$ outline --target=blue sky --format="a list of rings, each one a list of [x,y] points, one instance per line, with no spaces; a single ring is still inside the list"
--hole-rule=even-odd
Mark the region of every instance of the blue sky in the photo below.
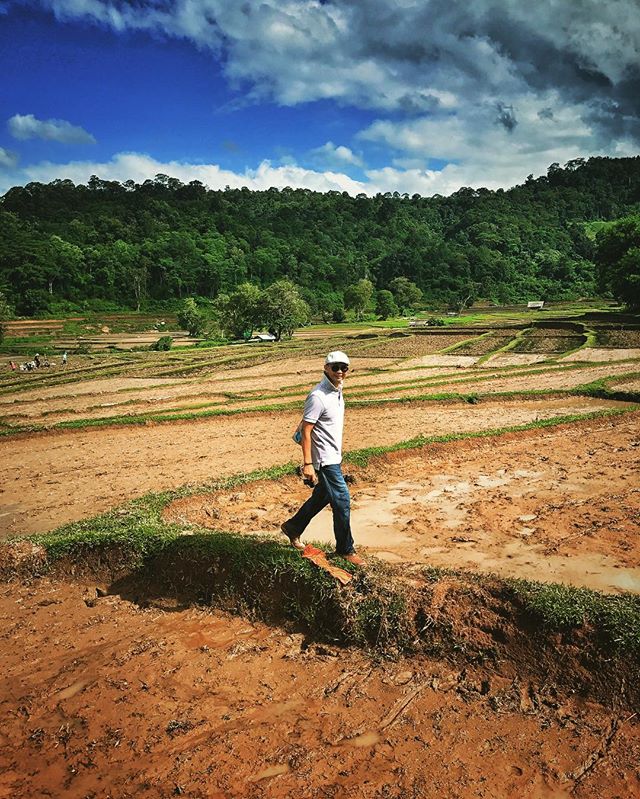
[[[143,181],[162,171],[186,182],[197,178],[212,188],[244,185],[254,189],[289,186],[372,194],[381,191],[448,194],[463,186],[507,187],[545,172],[550,163],[595,155],[634,155],[640,153],[640,11],[636,0],[550,0],[527,5],[518,0],[340,0],[135,0],[0,0],[0,173],[0,194],[14,185],[65,178],[84,183],[92,173],[106,179]]]

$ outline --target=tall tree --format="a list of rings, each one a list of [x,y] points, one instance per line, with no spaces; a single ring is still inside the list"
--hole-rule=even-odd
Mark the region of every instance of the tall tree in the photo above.
[[[381,319],[385,320],[391,316],[396,316],[398,313],[398,309],[392,293],[388,290],[381,290],[377,292],[376,299],[376,313]]]
[[[401,310],[406,311],[410,309],[422,299],[422,292],[416,284],[401,276],[394,279],[389,283],[389,288],[393,295],[398,306]]]
[[[309,320],[309,305],[302,299],[298,290],[294,284],[286,280],[280,280],[272,284],[263,291],[259,303],[259,314],[263,325],[269,329],[279,341],[283,335],[290,337],[295,329]]]
[[[177,315],[177,322],[183,329],[187,330],[190,337],[197,337],[203,333],[206,325],[206,317],[198,307],[194,298],[190,297],[184,300],[180,309]]]
[[[243,283],[229,294],[222,294],[216,299],[214,306],[220,327],[225,334],[233,339],[250,338],[254,330],[260,323],[260,303],[261,293],[258,287],[250,283]]]
[[[0,291],[0,343],[3,340],[5,331],[5,325],[4,323],[12,317],[12,311],[2,291]]]
[[[365,312],[370,305],[374,290],[373,283],[365,278],[360,280],[355,284],[348,286],[344,294],[344,302],[347,309],[354,310],[357,320],[361,320]]]

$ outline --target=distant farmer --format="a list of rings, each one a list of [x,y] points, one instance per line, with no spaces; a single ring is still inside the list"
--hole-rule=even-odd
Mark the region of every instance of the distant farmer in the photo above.
[[[63,355],[62,356],[62,366],[66,366],[67,364],[67,351],[64,351]]]
[[[12,371],[16,371],[17,367],[17,366],[13,360],[10,360],[10,364],[9,364]]]
[[[34,357],[33,362],[35,363],[35,367],[38,368],[40,367],[40,358],[38,353],[36,353]]]
[[[314,516],[329,503],[333,514],[333,525],[336,544],[336,553],[356,565],[363,566],[366,562],[356,554],[350,526],[350,494],[341,470],[343,425],[344,417],[343,382],[350,365],[349,357],[342,351],[333,351],[326,356],[323,379],[310,392],[305,403],[300,429],[303,460],[302,474],[314,487],[312,494],[293,517],[282,524],[281,529],[296,549],[305,549],[299,538]]]

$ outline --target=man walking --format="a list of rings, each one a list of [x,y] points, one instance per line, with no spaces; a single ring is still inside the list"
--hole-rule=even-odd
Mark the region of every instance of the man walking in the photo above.
[[[303,476],[315,486],[312,494],[293,517],[282,524],[281,529],[296,549],[305,549],[299,538],[314,516],[329,503],[332,509],[334,534],[336,541],[336,553],[355,565],[364,566],[366,562],[356,554],[350,526],[350,497],[348,488],[341,470],[344,411],[342,388],[350,363],[348,356],[342,351],[333,351],[328,354],[325,360],[323,379],[312,390],[306,399],[300,431],[303,460]]]

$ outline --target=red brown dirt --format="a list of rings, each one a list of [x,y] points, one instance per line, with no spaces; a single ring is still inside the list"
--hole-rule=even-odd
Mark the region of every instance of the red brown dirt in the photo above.
[[[497,797],[603,799],[640,797],[638,717],[613,701],[607,708],[505,665],[499,673],[482,667],[458,668],[422,657],[396,662],[373,663],[363,653],[314,643],[301,635],[164,600],[138,605],[125,593],[98,597],[95,582],[71,583],[45,579],[29,584],[0,584],[1,665],[0,710],[7,721],[0,732],[0,797],[80,799],[187,796],[196,799],[308,797],[493,799]],[[509,564],[509,545],[527,546],[538,577],[545,576],[544,557],[584,565],[584,556],[612,558],[617,574],[638,568],[637,527],[638,510],[637,465],[638,415],[492,440],[440,445],[407,457],[391,456],[355,476],[355,513],[368,512],[379,556],[404,560],[417,541],[425,560],[461,563],[475,553]],[[223,476],[286,462],[300,454],[289,438],[300,414],[275,412],[174,424],[67,431],[0,440],[0,494],[5,532],[45,531],[69,520],[87,517],[141,494],[215,480]],[[419,404],[350,409],[345,446],[350,449],[405,440],[416,435],[486,429],[611,405],[598,401],[577,398],[473,405]],[[306,494],[300,483],[290,480],[232,492],[216,508],[230,529],[277,529],[284,508],[292,509]],[[228,388],[260,389],[279,380],[287,365],[266,364],[229,375]],[[79,385],[63,388],[80,412],[88,405]],[[629,371],[634,367],[620,363],[612,371]],[[184,515],[196,505],[172,508]],[[538,376],[528,387],[543,387]],[[595,366],[593,374],[612,373]]]
[[[421,657],[394,662],[373,663],[362,653],[313,643],[298,634],[220,614],[160,601],[143,608],[116,594],[97,599],[95,584],[58,583],[43,579],[31,585],[0,585],[2,633],[0,707],[6,722],[0,734],[0,795],[13,799],[98,797],[166,799],[179,795],[199,799],[306,797],[491,799],[516,796],[528,799],[630,799],[640,796],[640,740],[637,714],[562,695],[551,685],[477,668],[459,669]]]

